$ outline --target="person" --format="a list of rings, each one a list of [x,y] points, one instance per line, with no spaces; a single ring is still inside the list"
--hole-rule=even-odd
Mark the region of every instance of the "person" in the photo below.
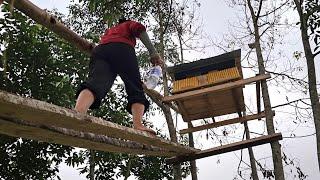
[[[77,98],[75,110],[81,113],[86,113],[90,109],[98,109],[102,100],[110,89],[117,75],[119,75],[124,82],[128,103],[125,109],[133,116],[133,128],[139,130],[155,135],[155,133],[152,129],[145,127],[142,123],[142,119],[143,115],[149,107],[149,103],[145,96],[143,89],[143,85],[140,74],[137,59],[134,48],[136,44],[136,38],[139,38],[148,50],[150,56],[150,60],[153,65],[163,65],[163,61],[152,44],[146,31],[146,27],[140,23],[132,20],[120,19],[118,24],[106,30],[100,40],[100,44],[93,49],[89,66],[89,75],[87,80],[80,84],[79,88],[76,94]]]

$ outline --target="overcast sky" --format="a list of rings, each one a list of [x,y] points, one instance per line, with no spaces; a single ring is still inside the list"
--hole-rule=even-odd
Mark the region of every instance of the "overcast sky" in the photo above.
[[[201,14],[204,26],[203,26],[205,33],[213,37],[221,37],[223,33],[227,32],[230,24],[236,20],[236,14],[235,10],[228,7],[223,0],[201,0]],[[299,162],[303,172],[309,175],[307,179],[313,180],[320,179],[320,175],[317,169],[317,164],[315,150],[315,135],[307,138],[291,139],[284,139],[281,143],[287,154],[292,158],[296,158]],[[217,156],[205,158],[197,161],[197,163],[199,170],[198,176],[200,180],[209,180],[213,179],[224,180],[230,180],[237,174],[236,170],[238,166],[239,158],[239,152],[233,152]],[[279,129],[277,130],[282,132],[284,136],[289,136],[290,131],[294,128],[297,135],[305,135],[315,133],[311,122],[305,125],[293,127],[294,123],[284,123],[283,120],[291,121],[287,116],[279,111],[276,114],[275,118],[278,123]],[[52,0],[31,0],[39,7],[48,9],[57,8],[59,12],[65,13],[69,12],[66,7],[70,1]],[[61,179],[86,179],[78,175],[78,171],[65,165],[61,165],[60,170]],[[257,159],[264,158],[268,158],[270,161],[270,145],[264,145],[254,148],[255,154]],[[270,88],[272,105],[276,105],[285,102],[285,98],[283,92],[279,93],[280,90]],[[217,145],[205,140],[203,131],[199,133],[195,133],[196,144],[202,148],[209,148]],[[293,41],[289,49],[296,50],[302,50],[300,41],[297,30],[292,32],[294,35],[287,37]],[[264,130],[263,121],[249,122],[250,128],[257,132]],[[216,49],[212,49],[208,48],[202,56],[202,58],[216,55]],[[251,94],[253,89],[247,88],[244,90],[246,99],[247,98],[246,94]],[[319,81],[319,70],[320,62],[318,59],[316,63]],[[185,127],[181,120],[179,124],[179,128]],[[250,102],[254,101],[254,99],[249,97],[246,101]],[[290,97],[290,100],[298,99],[299,97]],[[244,161],[249,162],[245,155]],[[244,154],[246,154],[247,150],[244,150]],[[160,127],[164,125],[162,124],[157,126]],[[199,57],[194,57],[192,58],[196,59]],[[236,128],[240,126],[235,126]]]

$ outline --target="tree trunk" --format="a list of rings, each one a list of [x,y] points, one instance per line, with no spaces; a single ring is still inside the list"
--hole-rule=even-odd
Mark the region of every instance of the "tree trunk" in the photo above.
[[[176,142],[178,142],[176,132],[176,130],[174,126],[173,119],[171,112],[169,107],[165,106],[163,106],[162,109],[164,113],[166,120],[170,136],[171,141]],[[160,6],[161,1],[158,1],[157,4],[157,9],[159,24],[159,29],[160,51],[160,55],[163,59],[164,61],[164,28],[163,19]],[[166,67],[164,64],[163,71],[163,79],[164,95],[167,96],[169,95],[168,80],[166,72]],[[181,174],[182,175],[181,169],[181,165],[180,164],[178,165],[173,165],[173,169],[174,177],[175,180],[182,180]]]
[[[197,170],[196,161],[194,160],[192,161],[190,161],[190,167],[192,180],[196,180],[198,179],[197,176]],[[184,61],[184,55],[183,50],[182,37],[181,30],[177,28],[177,25],[176,27],[178,34],[179,43],[180,49],[181,63],[185,62]],[[194,144],[193,133],[188,133],[189,139],[189,145],[190,147],[194,147]],[[192,122],[188,122],[188,128],[192,128],[193,127]]]
[[[309,90],[311,105],[313,113],[313,117],[315,126],[316,138],[317,150],[318,164],[318,168],[320,171],[320,106],[318,93],[317,91],[315,66],[314,61],[314,56],[312,52],[309,40],[308,31],[307,19],[306,14],[303,13],[302,4],[303,4],[303,0],[300,3],[298,0],[294,0],[299,15],[301,27],[300,25],[301,35],[301,37],[303,45],[306,58],[307,65],[308,71],[308,82]]]
[[[247,0],[250,11],[253,23],[254,29],[255,42],[256,52],[258,62],[259,74],[264,74],[266,73],[264,65],[264,61],[262,53],[262,51],[260,43],[260,36],[259,31],[258,20],[259,14],[255,16],[255,13],[251,4],[251,0]],[[273,113],[271,107],[270,99],[269,96],[268,87],[266,82],[265,80],[261,82],[262,94],[266,116],[266,125],[268,134],[273,134],[275,133],[273,121]],[[281,151],[281,147],[278,141],[273,141],[275,142],[271,142],[271,147],[273,160],[275,179],[278,180],[284,180],[284,174],[282,162]],[[264,1],[260,1],[261,4]]]
[[[94,150],[90,150],[90,160],[89,158],[90,164],[90,180],[94,180],[95,174],[95,152]]]

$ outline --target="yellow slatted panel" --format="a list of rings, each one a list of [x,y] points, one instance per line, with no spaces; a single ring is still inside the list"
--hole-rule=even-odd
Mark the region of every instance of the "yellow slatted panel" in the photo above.
[[[187,78],[186,79],[178,80],[173,82],[173,93],[177,93],[178,92],[187,90],[195,88],[202,86],[209,85],[213,85],[219,83],[220,83],[234,79],[238,79],[241,77],[237,67],[232,67],[234,68],[230,68],[219,71],[213,71],[206,74],[207,78],[207,83],[205,84],[200,84],[199,79],[201,79],[200,76]]]
[[[173,92],[181,91],[194,88],[199,86],[199,83],[197,77],[190,77],[192,78],[187,78],[182,80],[174,81],[173,86]]]
[[[208,84],[212,85],[213,84],[220,83],[224,81],[235,79],[237,79],[241,77],[239,72],[237,68],[235,67],[231,68],[230,68],[219,71],[216,71],[210,72],[207,74]]]

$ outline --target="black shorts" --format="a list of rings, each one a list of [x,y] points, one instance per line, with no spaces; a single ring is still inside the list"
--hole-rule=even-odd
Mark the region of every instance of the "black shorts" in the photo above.
[[[99,108],[102,100],[106,95],[112,86],[117,75],[119,75],[125,84],[125,89],[127,93],[128,104],[126,108],[129,113],[131,113],[131,105],[134,103],[140,103],[145,105],[145,111],[149,108],[149,103],[144,94],[142,83],[137,60],[134,48],[124,43],[110,43],[108,44],[99,45],[93,49],[93,50],[89,67],[89,76],[87,80],[81,84],[76,94],[77,97],[81,91],[85,89],[89,89],[93,93],[95,97],[94,103],[91,105],[90,109],[94,109]]]

